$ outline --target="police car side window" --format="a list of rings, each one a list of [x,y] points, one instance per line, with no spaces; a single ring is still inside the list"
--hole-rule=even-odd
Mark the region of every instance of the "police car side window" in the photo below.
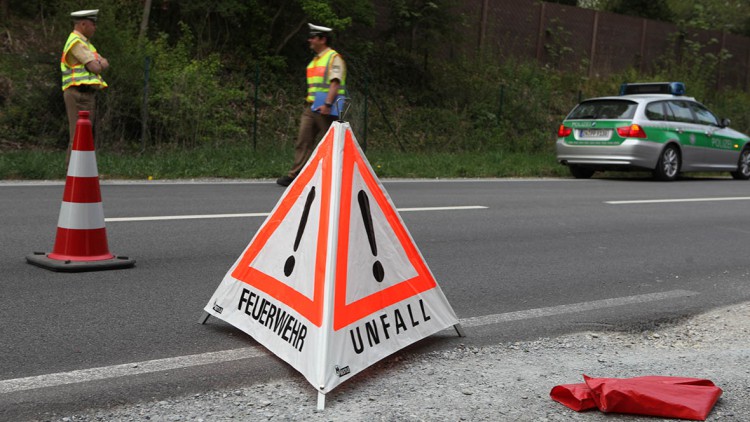
[[[713,115],[710,111],[700,104],[691,102],[689,103],[691,108],[695,114],[697,119],[700,124],[707,125],[716,126],[720,126],[718,119]]]
[[[649,104],[646,108],[646,116],[649,120],[656,121],[663,121],[667,120],[667,116],[664,109],[664,102],[655,102]]]
[[[692,111],[687,103],[683,101],[669,101],[667,104],[673,115],[675,121],[679,122],[688,123],[693,123],[695,122]]]

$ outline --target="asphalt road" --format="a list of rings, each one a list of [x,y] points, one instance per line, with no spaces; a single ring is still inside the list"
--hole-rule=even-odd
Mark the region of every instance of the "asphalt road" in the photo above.
[[[202,391],[208,388],[247,385],[277,377],[300,376],[243,333],[213,318],[206,326],[197,324],[201,311],[226,272],[263,222],[262,216],[131,221],[116,221],[133,217],[269,213],[283,191],[271,182],[237,183],[102,183],[102,190],[110,251],[137,259],[135,269],[71,274],[50,272],[27,264],[24,257],[34,251],[49,251],[53,246],[63,184],[0,184],[0,208],[3,218],[0,246],[0,420],[43,419],[51,414]],[[750,183],[725,179],[692,179],[664,183],[636,179],[534,180],[384,181],[385,187],[398,208],[483,206],[479,209],[404,211],[401,215],[451,305],[466,327],[468,337],[460,339],[445,331],[410,348],[417,353],[461,342],[476,345],[535,338],[595,328],[647,326],[655,321],[679,318],[718,306],[750,300],[750,258],[747,252],[750,229],[747,224]],[[155,360],[255,348],[252,355],[183,365],[126,376],[114,376],[116,365],[135,369]],[[82,380],[55,386],[47,375],[73,372]],[[32,377],[40,385],[22,389],[13,380]],[[98,379],[79,371],[102,367],[109,374]]]

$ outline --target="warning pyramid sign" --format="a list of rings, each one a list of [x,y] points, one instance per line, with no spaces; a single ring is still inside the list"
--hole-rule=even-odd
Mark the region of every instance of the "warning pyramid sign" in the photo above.
[[[303,374],[320,393],[319,404],[321,408],[325,394],[363,369],[410,344],[451,326],[460,330],[456,316],[439,287],[385,190],[361,151],[348,123],[334,122],[303,170],[288,188],[247,247],[227,273],[204,310],[209,314],[223,320],[244,331]]]

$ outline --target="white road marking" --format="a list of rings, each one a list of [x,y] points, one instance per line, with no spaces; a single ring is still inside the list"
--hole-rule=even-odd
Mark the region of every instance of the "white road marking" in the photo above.
[[[152,373],[162,371],[218,363],[228,362],[243,359],[267,356],[268,352],[264,348],[258,347],[248,347],[236,349],[184,356],[95,368],[6,380],[0,382],[0,394],[79,383],[116,378],[127,376]]]
[[[237,218],[254,217],[266,217],[270,213],[238,213],[236,214],[215,214],[193,215],[158,216],[134,217],[105,218],[105,222],[124,222],[147,221],[174,220],[199,219]],[[483,206],[451,206],[449,207],[432,207],[410,208],[401,208],[397,210],[400,212],[433,211],[471,210],[486,209],[489,207]]]
[[[473,210],[488,209],[488,206],[447,206],[445,207],[427,207],[405,208],[398,208],[397,211],[402,212],[409,212],[432,211],[443,211],[466,210]]]
[[[4,394],[34,389],[51,387],[144,374],[176,369],[268,356],[270,352],[259,346],[254,346],[229,350],[139,362],[27,377],[0,381],[0,394]],[[528,319],[589,311],[599,309],[658,301],[698,295],[698,292],[683,290],[675,290],[664,292],[609,299],[514,312],[461,319],[460,322],[463,327],[475,327]]]
[[[674,290],[660,293],[646,294],[619,298],[605,299],[596,301],[542,308],[499,314],[462,319],[460,322],[463,327],[474,327],[513,321],[575,313],[620,306],[693,296],[700,293],[684,290]]]
[[[105,222],[124,222],[147,221],[176,220],[197,219],[207,219],[230,218],[259,217],[265,217],[269,215],[269,213],[238,213],[236,214],[216,214],[194,215],[155,216],[137,217],[106,218],[105,217]]]
[[[718,197],[714,198],[697,198],[675,199],[644,200],[634,200],[612,201],[605,201],[606,204],[615,205],[644,204],[673,203],[700,202],[730,201],[741,201],[750,200],[750,197]]]

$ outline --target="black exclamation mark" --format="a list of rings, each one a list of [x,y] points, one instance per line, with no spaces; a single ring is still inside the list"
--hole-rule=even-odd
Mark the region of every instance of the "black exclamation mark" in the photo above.
[[[309,214],[310,208],[314,199],[315,195],[315,187],[313,186],[308,194],[298,230],[294,244],[293,251],[296,252],[299,246],[306,224]],[[288,278],[291,274],[295,265],[295,259],[292,254],[286,261],[284,267],[284,273]]]
[[[370,209],[369,200],[364,190],[360,190],[358,194],[358,200],[365,228],[373,255],[377,257],[377,249],[373,227],[372,219]],[[373,275],[377,282],[381,282],[384,278],[384,270],[382,265],[377,259],[373,265]]]

